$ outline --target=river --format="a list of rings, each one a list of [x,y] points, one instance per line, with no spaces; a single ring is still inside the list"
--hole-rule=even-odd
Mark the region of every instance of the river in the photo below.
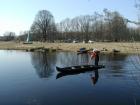
[[[140,105],[140,61],[139,55],[133,54],[129,55],[121,54],[100,54],[100,60],[99,64],[105,65],[105,68],[94,71],[89,72],[70,75],[60,76],[56,69],[56,66],[63,67],[71,66],[76,65],[87,64],[89,60],[89,55],[83,54],[85,55],[78,55],[74,52],[56,52],[52,53],[30,52],[4,50],[0,50],[0,105]],[[89,63],[94,65],[94,59]]]

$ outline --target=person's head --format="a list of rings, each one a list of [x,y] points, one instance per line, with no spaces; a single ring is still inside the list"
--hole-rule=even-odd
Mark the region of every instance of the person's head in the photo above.
[[[100,51],[96,49],[93,49],[93,53],[94,51],[97,55],[98,53],[99,55]]]

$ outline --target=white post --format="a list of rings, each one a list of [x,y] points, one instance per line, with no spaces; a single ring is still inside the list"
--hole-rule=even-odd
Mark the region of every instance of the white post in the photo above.
[[[29,42],[30,41],[29,36],[30,32],[28,30],[28,33],[27,40],[25,41]]]

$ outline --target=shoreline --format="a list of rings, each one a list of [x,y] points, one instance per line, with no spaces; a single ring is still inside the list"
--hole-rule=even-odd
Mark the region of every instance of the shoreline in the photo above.
[[[81,48],[91,49],[95,48],[101,51],[101,52],[108,53],[112,53],[113,51],[113,49],[120,51],[120,53],[127,53],[125,54],[132,53],[136,53],[134,54],[139,53],[140,55],[140,44],[139,42],[135,43],[125,42],[95,42],[91,44],[87,43],[50,43],[44,42],[46,43],[38,42],[33,42],[33,44],[23,44],[23,42],[18,43],[16,42],[0,42],[0,50],[23,50],[28,51],[26,50],[30,51],[34,49],[46,49],[46,50],[50,49],[56,51],[60,51],[58,50],[65,51],[71,51],[76,52]]]

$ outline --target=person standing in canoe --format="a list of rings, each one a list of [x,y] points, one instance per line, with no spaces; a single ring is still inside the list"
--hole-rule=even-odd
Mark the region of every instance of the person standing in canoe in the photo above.
[[[93,49],[93,51],[89,52],[90,56],[89,64],[92,58],[93,59],[94,57],[95,61],[95,65],[98,66],[99,59],[99,55],[100,51],[96,49]]]

